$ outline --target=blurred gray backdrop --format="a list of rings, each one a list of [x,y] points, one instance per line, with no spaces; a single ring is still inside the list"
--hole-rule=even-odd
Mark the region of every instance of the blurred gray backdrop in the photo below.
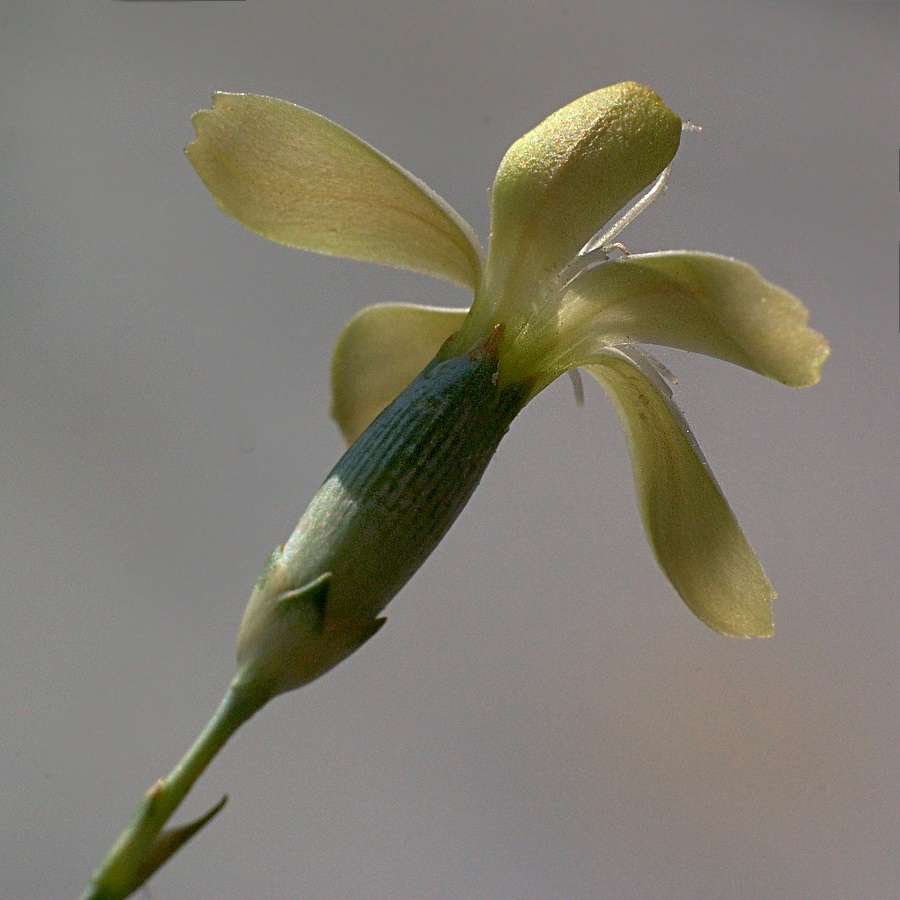
[[[668,192],[623,236],[632,250],[691,248],[740,256],[801,297],[834,347],[820,386],[797,393],[725,364],[676,352],[660,354],[679,379],[679,400],[778,592],[775,639],[749,642],[718,637],[690,616],[654,564],[640,528],[625,445],[612,409],[594,384],[580,410],[564,378],[517,419],[472,503],[432,558],[389,608],[389,625],[359,653],[307,689],[278,699],[237,736],[195,788],[179,818],[198,814],[228,792],[226,811],[150,884],[153,899],[442,900],[596,898],[615,900],[896,899],[900,880],[898,513],[898,3],[673,3],[478,0],[346,2],[71,2],[5,0],[0,11],[0,229],[0,704],[0,899],[75,897],[145,789],[177,760],[213,709],[232,674],[234,634],[249,590],[268,552],[284,539],[343,447],[328,414],[329,352],[344,321],[364,304],[390,300],[466,305],[464,293],[424,277],[304,254],[262,241],[219,213],[181,151],[213,89],[271,94],[316,109],[362,136],[438,190],[487,239],[487,192],[501,155],[512,141],[567,101],[617,80],[640,79],[704,131],[685,137]]]

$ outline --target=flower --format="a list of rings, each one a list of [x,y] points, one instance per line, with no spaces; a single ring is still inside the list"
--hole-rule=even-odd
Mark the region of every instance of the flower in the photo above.
[[[508,402],[496,442],[520,408],[561,374],[582,367],[597,379],[613,401],[628,438],[644,527],[658,562],[687,606],[706,624],[728,636],[770,635],[773,591],[675,403],[659,365],[635,343],[663,344],[721,358],[794,387],[815,384],[829,348],[823,337],[806,326],[808,314],[800,301],[736,259],[681,250],[610,257],[612,239],[662,188],[680,141],[682,122],[650,89],[629,81],[588,94],[555,113],[515,143],[504,156],[493,186],[491,240],[486,261],[471,229],[447,203],[390,159],[326,118],[284,101],[256,95],[216,93],[212,108],[194,114],[197,136],[185,152],[221,209],[258,234],[293,247],[406,268],[456,282],[474,293],[469,311],[397,304],[370,306],[351,319],[338,340],[333,362],[333,415],[352,444],[425,367],[460,359],[458,378],[489,377]],[[316,621],[330,570],[301,585],[285,563],[269,578],[278,582],[257,625],[242,627],[242,633],[272,631],[271,597],[303,596],[308,621]],[[349,652],[381,623],[370,615]],[[246,639],[246,645],[283,640],[279,637]]]

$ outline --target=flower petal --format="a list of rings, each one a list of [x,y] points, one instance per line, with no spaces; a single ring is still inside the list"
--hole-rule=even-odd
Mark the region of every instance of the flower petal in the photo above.
[[[398,304],[386,304],[367,307],[358,313],[345,325],[336,345],[332,362],[332,413],[348,443],[352,443],[376,417],[425,367],[435,356],[442,345],[460,326],[468,311],[464,310]]]
[[[489,294],[504,295],[511,303],[521,296],[534,296],[534,286],[546,285],[617,211],[650,184],[671,161],[680,143],[681,121],[652,90],[631,81],[590,93],[559,110],[511,146],[502,161],[494,183],[492,197],[492,229],[487,281]]]
[[[638,342],[660,344],[702,353],[729,361],[796,388],[818,382],[821,368],[831,349],[822,335],[807,327],[808,311],[795,296],[762,278],[753,267],[737,260],[713,254],[676,251],[637,255],[604,263],[579,275],[571,284],[568,292],[582,301],[566,313],[585,332],[571,341],[581,341],[586,348],[599,337],[606,344]]]
[[[444,278],[475,290],[480,278],[481,252],[469,226],[445,201],[383,154],[323,116],[282,100],[250,94],[215,93],[211,110],[201,110],[192,117],[198,137],[185,148],[188,157],[221,209],[261,236],[301,249],[398,266]]]
[[[586,368],[600,382],[615,405],[628,438],[642,517],[648,538],[658,562],[687,606],[708,626],[728,636],[768,636],[772,634],[771,601],[776,595],[711,473],[663,377],[657,372],[654,359],[636,348],[603,350]]]

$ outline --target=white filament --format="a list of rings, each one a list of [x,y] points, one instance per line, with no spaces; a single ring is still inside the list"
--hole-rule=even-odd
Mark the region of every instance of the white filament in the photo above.
[[[613,239],[660,195],[665,191],[670,170],[667,166],[652,183],[641,197],[610,225],[590,239],[572,260],[561,271],[556,279],[558,290],[562,290],[584,271],[595,263],[608,261],[610,250],[618,249],[627,255],[624,245],[613,243]]]
[[[608,249],[611,241],[665,190],[671,166],[665,168],[650,186],[648,190],[611,225],[606,230],[591,238],[578,254],[577,258],[583,258],[597,249],[602,253]]]

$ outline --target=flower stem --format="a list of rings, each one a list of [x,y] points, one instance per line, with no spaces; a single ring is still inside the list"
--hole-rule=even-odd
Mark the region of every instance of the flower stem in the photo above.
[[[120,900],[130,895],[223,807],[226,797],[200,819],[179,828],[163,831],[163,827],[207,766],[235,731],[266,703],[270,695],[232,684],[218,708],[191,747],[169,774],[146,792],[130,821],[95,872],[81,900]]]

